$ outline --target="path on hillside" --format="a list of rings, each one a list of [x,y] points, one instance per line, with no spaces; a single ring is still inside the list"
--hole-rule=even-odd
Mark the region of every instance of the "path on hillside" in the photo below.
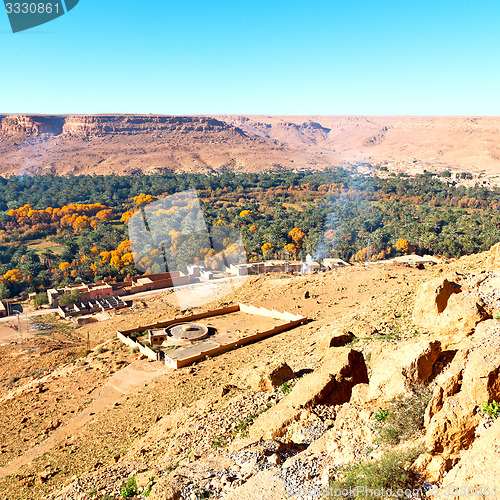
[[[171,371],[159,363],[152,363],[145,360],[140,360],[132,363],[125,368],[113,374],[104,386],[94,402],[76,416],[65,426],[57,430],[45,440],[13,460],[6,466],[0,468],[0,479],[18,472],[21,467],[28,464],[48,451],[68,437],[72,436],[90,420],[96,414],[101,412],[120,399],[123,394],[128,394],[151,380]]]

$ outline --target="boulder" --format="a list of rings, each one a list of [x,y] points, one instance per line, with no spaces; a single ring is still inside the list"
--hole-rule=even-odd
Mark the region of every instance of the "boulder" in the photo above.
[[[334,329],[328,326],[323,328],[318,343],[319,347],[326,350],[331,347],[340,347],[344,346],[349,343],[355,338],[354,334],[350,331],[345,329],[341,330]]]
[[[370,362],[372,371],[370,382],[370,399],[389,400],[406,392],[409,386],[425,382],[431,375],[434,364],[441,352],[440,341],[428,340],[416,341],[412,340],[398,343],[397,345],[384,343],[373,348]]]
[[[360,338],[364,338],[369,337],[375,335],[379,333],[377,328],[369,322],[362,320],[353,320],[349,325],[349,330],[355,337]]]
[[[472,349],[468,356],[468,361],[463,373],[461,393],[471,399],[477,406],[484,402],[490,402],[494,400],[500,401],[500,342],[491,345],[487,343]]]
[[[438,278],[425,283],[418,288],[415,300],[414,311],[414,319],[424,326],[428,323],[434,321],[437,315],[441,314],[446,309],[450,296],[461,292],[461,287],[455,283],[443,278]]]
[[[450,460],[447,460],[440,455],[433,455],[429,453],[422,453],[417,459],[411,467],[411,471],[431,483],[435,483],[439,481],[451,465]]]
[[[500,321],[493,319],[489,319],[482,322],[477,325],[473,335],[469,338],[473,342],[478,342],[489,337],[497,335],[500,331]]]
[[[442,409],[433,416],[426,431],[425,444],[427,451],[433,454],[439,454],[445,460],[451,459],[453,461],[457,459],[462,449],[466,449],[474,440],[475,430],[483,416],[476,412],[476,406],[474,402],[468,398],[458,393],[457,395],[449,397],[443,401]]]
[[[368,382],[368,376],[362,353],[349,348],[332,348],[327,351],[320,367],[313,372],[301,378],[295,385],[291,393],[281,400],[278,404],[259,416],[250,429],[249,434],[252,441],[262,439],[273,439],[284,435],[289,424],[297,419],[302,410],[320,403],[327,404],[341,404],[350,400],[352,388],[357,384]]]
[[[467,357],[469,349],[465,348],[455,354],[452,361],[446,370],[438,375],[435,380],[435,386],[429,403],[426,409],[424,420],[424,427],[427,428],[433,416],[441,410],[445,399],[456,394],[459,389],[463,371],[467,361]]]
[[[437,377],[433,396],[426,410],[425,419],[426,433],[425,440],[426,448],[433,456],[426,467],[423,467],[427,480],[432,481],[440,480],[443,473],[456,463],[463,451],[468,449],[473,443],[477,433],[477,429],[483,417],[482,413],[478,410],[484,402],[500,401],[500,335],[485,336],[478,331],[479,340],[474,343],[469,339],[465,348],[457,353],[447,370]]]
[[[147,500],[180,500],[181,494],[179,486],[175,485],[173,481],[168,477],[162,477],[155,483]]]
[[[373,445],[374,434],[372,422],[372,411],[358,404],[354,404],[350,402],[341,406],[338,411],[333,427],[329,429],[320,437],[309,446],[307,451],[317,456],[323,457],[328,454],[328,461],[337,465],[353,463],[359,460],[366,449]]]
[[[467,491],[475,491],[476,498],[496,498],[500,493],[500,418],[497,418],[494,424],[490,427],[477,439],[476,439],[471,447],[461,455],[460,461],[444,476],[441,487],[443,491],[448,491],[457,486],[461,486],[470,489]],[[455,494],[446,496],[452,499],[464,498],[464,495]],[[486,487],[490,487],[487,493]]]
[[[416,326],[430,332],[434,333],[446,348],[460,343],[463,339],[474,331],[476,325],[488,317],[481,300],[461,291],[460,286],[445,279],[439,278],[423,284],[417,290],[413,314],[413,321]]]
[[[253,390],[262,391],[271,391],[279,387],[288,381],[295,378],[295,375],[293,371],[285,362],[281,361],[282,362],[274,362],[252,371],[249,376],[248,383]]]

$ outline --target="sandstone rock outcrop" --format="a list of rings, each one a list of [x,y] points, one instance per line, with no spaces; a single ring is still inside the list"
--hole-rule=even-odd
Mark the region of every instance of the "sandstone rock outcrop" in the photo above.
[[[275,362],[253,370],[248,378],[248,383],[253,390],[266,391],[271,391],[274,389],[279,387],[286,382],[296,377],[291,368],[284,362]]]
[[[470,449],[464,452],[459,463],[444,476],[441,487],[442,491],[449,491],[454,492],[453,488],[460,486],[467,488],[465,491],[474,492],[480,498],[494,498],[500,494],[500,418],[497,418],[496,422],[477,439],[474,442]],[[457,494],[452,494],[447,497],[453,499],[463,498],[469,495],[460,494],[460,488]]]
[[[325,356],[321,366],[312,373],[305,376],[298,381],[289,395],[272,408],[258,417],[250,429],[250,438],[254,441],[264,438],[273,439],[283,435],[288,425],[296,419],[302,409],[308,408],[320,403],[329,404],[340,404],[349,401],[352,389],[355,384],[368,382],[368,376],[362,353],[348,348],[331,348]]]
[[[440,341],[422,340],[418,342],[412,341],[401,342],[396,345],[386,344],[380,344],[373,349],[370,362],[372,370],[370,381],[370,399],[390,400],[394,397],[406,392],[409,386],[425,382],[431,375],[433,366],[441,352]]]
[[[413,314],[413,321],[415,325],[424,330],[435,334],[442,342],[445,348],[457,344],[473,332],[475,327],[488,316],[480,299],[463,292],[460,286],[445,279],[439,278],[423,284],[417,290]]]
[[[486,264],[486,269],[489,270],[493,270],[500,271],[500,242],[499,242],[491,248],[489,252],[491,254],[487,257]]]
[[[344,329],[338,330],[328,325],[323,327],[319,333],[319,337],[318,344],[320,348],[327,349],[331,347],[341,347],[351,342],[355,335],[351,331]]]
[[[434,481],[440,480],[443,473],[456,463],[467,449],[475,442],[477,428],[485,416],[480,410],[484,403],[500,400],[500,324],[496,321],[490,321],[465,341],[464,348],[457,353],[448,368],[436,378],[436,386],[433,396],[427,408],[425,419],[426,428],[425,445],[429,453],[419,459],[418,467],[427,480]]]
[[[10,115],[2,118],[0,125],[0,135],[9,136],[37,136],[48,133],[57,135],[61,133],[64,121],[64,117],[50,116],[40,116],[16,115]]]

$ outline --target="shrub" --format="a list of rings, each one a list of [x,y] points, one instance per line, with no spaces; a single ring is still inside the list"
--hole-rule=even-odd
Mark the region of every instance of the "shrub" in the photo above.
[[[225,447],[227,444],[227,438],[223,435],[214,436],[214,437],[212,441],[212,445],[214,448]]]
[[[385,444],[396,444],[413,436],[423,429],[424,425],[424,415],[431,396],[431,392],[429,386],[416,386],[408,393],[397,397],[390,401],[385,418],[376,425],[376,429],[378,429],[380,441]]]
[[[484,401],[483,406],[482,408],[483,412],[489,415],[493,418],[495,419],[499,417],[500,415],[500,404],[496,401],[492,401],[491,403],[485,402]]]
[[[378,422],[382,422],[386,420],[388,414],[388,410],[386,409],[379,409],[374,413],[374,417]]]
[[[64,306],[68,306],[73,305],[80,301],[81,301],[81,295],[80,293],[76,291],[72,291],[71,293],[66,293],[61,296],[58,300],[59,305]]]
[[[415,459],[423,450],[419,448],[414,448],[407,450],[386,452],[380,459],[362,462],[357,464],[340,468],[336,475],[338,479],[330,479],[328,499],[341,498],[358,499],[373,498],[371,493],[375,490],[392,490],[393,495],[399,490],[409,487],[412,474],[407,470]],[[403,496],[391,496],[391,498],[406,498]]]
[[[85,357],[91,352],[85,348],[81,348],[76,354],[76,358],[78,358],[80,359]]]
[[[284,382],[280,387],[278,391],[284,393],[282,394],[287,395],[291,392],[292,388],[288,382]]]
[[[35,296],[34,301],[34,306],[38,308],[49,303],[49,301],[46,293],[39,293]]]
[[[123,498],[130,498],[136,496],[138,493],[138,489],[135,476],[133,476],[127,480],[122,486],[122,489],[121,494]]]

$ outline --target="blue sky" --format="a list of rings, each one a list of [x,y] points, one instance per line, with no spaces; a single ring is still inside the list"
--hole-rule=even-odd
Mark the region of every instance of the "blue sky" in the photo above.
[[[0,43],[2,48],[0,90],[0,112],[67,113],[255,114],[483,115],[500,115],[500,2],[460,0],[378,1],[338,0],[322,1],[241,1],[151,0],[147,2],[126,0],[81,0],[75,9],[55,21],[22,33],[12,34],[5,12],[0,11]]]

